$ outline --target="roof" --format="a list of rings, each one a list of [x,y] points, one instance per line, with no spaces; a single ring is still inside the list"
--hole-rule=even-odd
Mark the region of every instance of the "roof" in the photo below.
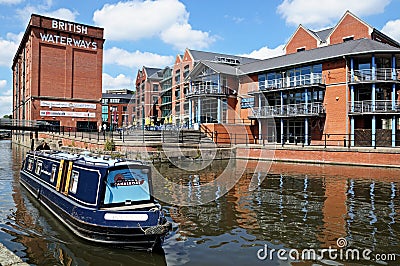
[[[308,30],[311,32],[322,41],[325,42],[326,42],[328,36],[331,32],[333,30],[333,26],[332,28],[323,29],[323,30],[316,31]]]
[[[143,68],[146,72],[148,78],[159,78],[157,72],[158,72],[163,69],[157,68],[146,67],[144,66]],[[162,79],[162,76],[161,77]]]
[[[235,76],[239,75],[237,68],[237,66],[234,66],[218,62],[215,62],[202,60],[198,62],[198,63],[189,74],[187,78],[195,76],[200,72],[202,68],[200,67],[203,65],[211,69],[217,73],[230,75]]]
[[[250,58],[239,56],[224,54],[209,52],[202,51],[192,50],[189,49],[189,51],[195,61],[216,61],[217,58],[229,58],[239,60],[240,64],[245,64],[257,61],[260,59]]]
[[[135,97],[135,94],[124,94],[108,93],[102,93],[102,98],[105,99],[131,99]]]
[[[369,39],[357,39],[359,40],[348,41],[343,43],[331,45],[310,50],[303,51],[273,58],[271,58],[248,64],[242,65],[240,66],[241,74],[247,74],[260,72],[268,70],[286,68],[284,67],[299,65],[314,62],[319,62],[330,59],[346,56],[370,53],[388,52],[393,53],[400,53],[400,49],[393,46]]]

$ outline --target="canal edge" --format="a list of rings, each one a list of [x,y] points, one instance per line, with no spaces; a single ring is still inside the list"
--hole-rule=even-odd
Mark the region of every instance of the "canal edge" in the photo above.
[[[22,259],[15,254],[6,247],[1,243],[0,244],[0,265],[3,266],[28,266],[30,265],[22,261]]]

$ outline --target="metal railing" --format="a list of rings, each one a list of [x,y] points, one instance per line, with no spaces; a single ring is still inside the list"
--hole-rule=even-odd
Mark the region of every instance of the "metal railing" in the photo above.
[[[359,101],[349,102],[349,107],[350,113],[361,113],[359,114],[368,113],[394,113],[392,112],[400,113],[400,106],[398,102],[397,101],[393,103],[391,100],[376,100],[375,103],[371,100],[366,100],[364,101]]]
[[[269,90],[286,88],[295,87],[306,86],[316,84],[322,84],[326,83],[324,81],[321,73],[312,73],[310,74],[303,75],[288,77],[280,78],[276,79],[261,81],[259,83],[259,90],[263,91],[265,90]]]
[[[186,94],[186,97],[201,95],[223,95],[227,96],[230,95],[234,95],[235,90],[230,89],[230,88],[225,86],[221,86],[217,84],[199,84],[197,85],[192,85],[192,87],[190,91]]]
[[[268,117],[274,117],[278,116],[285,117],[293,117],[301,115],[306,116],[317,116],[321,115],[325,113],[325,109],[322,103],[319,102],[315,103],[308,103],[284,105],[272,106],[257,107],[253,108],[253,116],[257,118]]]
[[[349,80],[352,82],[361,82],[382,81],[399,81],[400,79],[400,69],[386,68],[378,68],[374,70],[372,69],[353,70],[353,77],[351,71],[349,71]]]

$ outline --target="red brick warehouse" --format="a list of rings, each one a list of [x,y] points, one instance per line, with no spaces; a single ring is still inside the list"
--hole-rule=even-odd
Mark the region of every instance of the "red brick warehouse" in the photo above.
[[[13,61],[13,118],[17,119],[46,121],[52,124],[69,127],[75,127],[79,130],[96,129],[101,125],[102,70],[104,41],[103,34],[105,29],[32,14],[31,18]]]

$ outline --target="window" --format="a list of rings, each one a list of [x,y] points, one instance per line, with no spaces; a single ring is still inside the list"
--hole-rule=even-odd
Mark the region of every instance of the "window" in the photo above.
[[[79,172],[75,171],[72,171],[71,182],[70,180],[69,191],[72,193],[76,193],[78,185],[79,176]]]
[[[57,171],[57,165],[55,164],[52,165],[52,170],[50,180],[51,184],[52,183],[54,182]]]
[[[37,161],[35,172],[36,175],[40,175],[41,174],[42,166],[42,161]]]
[[[118,169],[110,171],[106,179],[106,189],[104,197],[104,204],[118,204],[116,205],[126,204],[135,201],[143,201],[150,200],[149,179],[149,170],[145,168],[143,169],[131,169],[126,168],[122,169]]]
[[[32,171],[33,167],[33,160],[34,159],[30,158],[28,160],[27,170]]]
[[[157,84],[153,84],[153,91],[155,91],[155,92],[159,90],[159,85]]]
[[[152,96],[152,98],[153,104],[157,104],[158,100],[159,97],[157,96]]]
[[[265,90],[265,84],[266,78],[265,74],[263,75],[259,75],[258,79],[259,85],[259,90]]]
[[[180,82],[180,70],[178,69],[175,73],[175,81],[178,85]]]
[[[343,38],[343,42],[345,42],[349,41],[354,40],[354,36],[351,36]]]
[[[184,70],[183,77],[186,78],[188,76],[189,72],[189,65],[186,65],[184,68]]]
[[[305,51],[306,48],[304,47],[299,47],[301,48],[297,48],[297,52]]]

